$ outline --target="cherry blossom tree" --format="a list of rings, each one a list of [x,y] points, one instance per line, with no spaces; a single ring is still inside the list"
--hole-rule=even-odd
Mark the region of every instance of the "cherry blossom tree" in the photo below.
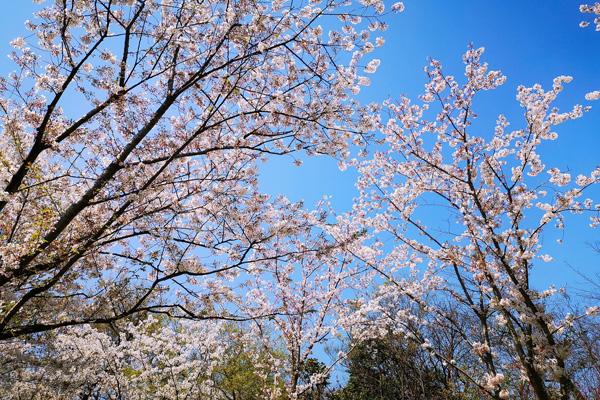
[[[266,157],[304,150],[311,154],[346,155],[349,138],[360,142],[365,131],[364,112],[349,96],[364,84],[362,58],[383,41],[372,36],[386,26],[376,18],[386,9],[381,1],[344,2],[335,0],[300,2],[208,1],[186,0],[67,0],[54,2],[36,12],[36,19],[26,22],[31,35],[14,39],[11,57],[18,69],[0,81],[2,118],[0,184],[0,336],[2,340],[84,323],[108,323],[141,311],[193,318],[236,317],[229,315],[208,315],[203,308],[202,296],[225,298],[227,285],[245,265],[280,258],[273,241],[278,229],[294,229],[295,219],[279,224],[283,218],[294,218],[287,205],[278,205],[257,190],[257,163]],[[372,72],[378,62],[370,61],[366,70]]]
[[[255,336],[263,339],[267,345],[276,337],[281,342],[286,354],[286,362],[283,366],[288,378],[286,382],[288,395],[293,399],[301,398],[322,384],[334,367],[346,354],[341,353],[323,365],[323,369],[308,376],[305,366],[310,363],[316,351],[324,352],[328,344],[339,339],[339,335],[343,332],[338,322],[345,313],[348,298],[353,292],[362,290],[364,268],[351,264],[352,258],[347,251],[348,246],[356,246],[360,236],[354,230],[342,228],[328,210],[329,206],[326,201],[314,212],[305,212],[304,220],[308,222],[304,235],[283,235],[276,239],[277,245],[284,249],[292,250],[287,258],[270,258],[269,262],[254,266],[261,271],[250,271],[253,277],[244,287],[246,295],[241,299],[244,305],[239,305],[248,315],[265,314],[270,318],[253,320]]]
[[[553,260],[544,251],[542,239],[545,232],[560,228],[576,214],[589,214],[592,228],[598,225],[599,205],[583,195],[600,181],[600,169],[576,176],[545,164],[539,152],[541,144],[557,139],[556,126],[581,117],[588,108],[578,105],[563,113],[552,104],[572,77],[558,76],[547,91],[540,85],[518,88],[517,99],[523,110],[523,118],[512,130],[507,116],[499,115],[495,126],[487,136],[477,118],[476,99],[481,92],[493,90],[504,83],[506,78],[481,60],[483,49],[469,48],[463,57],[465,82],[444,73],[439,62],[433,59],[425,70],[429,79],[418,104],[404,97],[386,103],[390,116],[381,126],[382,138],[372,157],[353,161],[361,173],[358,185],[361,194],[354,208],[352,224],[369,228],[376,240],[366,242],[369,248],[352,250],[361,262],[378,271],[385,281],[371,298],[363,299],[357,312],[347,324],[365,337],[377,334],[383,325],[397,334],[417,342],[445,365],[455,369],[467,385],[475,385],[482,396],[499,399],[515,398],[528,392],[537,399],[582,398],[570,364],[572,349],[567,331],[574,321],[595,316],[599,308],[593,307],[580,315],[556,313],[552,305],[559,289],[536,290],[531,282],[531,271]],[[441,331],[448,332],[470,350],[476,361],[465,365],[454,351],[448,351],[448,342],[433,335]],[[523,392],[519,393],[520,382],[525,383]]]

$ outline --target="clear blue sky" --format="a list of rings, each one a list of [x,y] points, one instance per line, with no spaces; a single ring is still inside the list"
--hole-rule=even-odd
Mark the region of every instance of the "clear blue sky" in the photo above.
[[[600,34],[591,27],[583,29],[577,25],[585,17],[577,10],[581,1],[565,0],[537,0],[533,1],[499,0],[407,0],[405,12],[387,17],[390,29],[385,33],[386,45],[372,54],[383,61],[377,73],[371,77],[372,85],[361,92],[359,100],[378,102],[404,94],[413,97],[420,93],[425,79],[422,69],[429,56],[439,59],[453,75],[461,75],[461,56],[469,42],[486,48],[485,58],[493,69],[501,69],[510,79],[501,89],[482,96],[478,107],[482,118],[491,128],[497,114],[502,113],[516,119],[521,112],[515,100],[516,87],[520,84],[529,85],[540,83],[548,88],[556,75],[566,74],[575,78],[562,95],[559,104],[569,107],[576,102],[584,102],[583,97],[586,92],[600,89]],[[262,167],[261,186],[270,194],[283,194],[294,200],[304,199],[308,208],[325,194],[333,195],[333,204],[339,212],[347,211],[356,193],[354,188],[355,174],[350,170],[339,172],[335,161],[321,157],[305,159],[302,167],[293,166],[291,157],[271,161]],[[600,101],[596,101],[591,112],[582,119],[564,124],[558,130],[559,140],[543,148],[547,163],[576,174],[589,171],[600,163]],[[537,275],[538,284],[554,283],[581,286],[581,280],[567,267],[566,263],[590,275],[600,273],[600,255],[593,253],[586,243],[600,240],[600,231],[587,229],[582,219],[580,224],[566,228],[562,249],[550,244],[548,250],[556,260]],[[6,5],[0,15],[0,53],[7,54],[10,49],[8,41],[25,33],[23,22],[30,17],[33,6],[29,0],[18,0]],[[7,58],[0,65],[0,72],[4,74],[13,68]],[[595,190],[595,199],[600,201],[600,190]]]

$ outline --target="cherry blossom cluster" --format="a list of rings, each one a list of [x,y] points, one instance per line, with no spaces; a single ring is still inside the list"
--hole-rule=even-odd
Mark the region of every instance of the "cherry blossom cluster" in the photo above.
[[[595,30],[600,32],[600,2],[596,2],[592,4],[581,4],[579,8],[581,13],[590,14],[594,17],[592,24],[595,25]],[[584,28],[590,25],[590,21],[581,21],[580,26]]]

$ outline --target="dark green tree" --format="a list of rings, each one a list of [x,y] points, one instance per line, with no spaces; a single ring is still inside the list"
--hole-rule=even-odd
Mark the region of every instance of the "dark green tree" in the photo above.
[[[308,389],[303,392],[300,397],[303,400],[322,400],[326,398],[326,390],[329,384],[329,375],[326,365],[314,358],[308,358],[302,365],[299,374],[299,383],[303,385],[310,385]],[[311,377],[325,374],[323,378],[312,384],[311,385]]]
[[[390,335],[384,338],[372,339],[363,342],[355,346],[349,354],[347,365],[349,376],[346,386],[334,392],[331,396],[333,400],[436,400],[459,399],[452,394],[451,386],[442,372],[437,370],[430,361],[429,356],[417,346],[399,338]]]

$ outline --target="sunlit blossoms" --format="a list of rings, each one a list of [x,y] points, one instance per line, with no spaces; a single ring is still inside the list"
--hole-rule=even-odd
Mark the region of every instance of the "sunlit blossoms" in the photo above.
[[[344,157],[351,141],[361,142],[374,124],[350,93],[365,84],[363,56],[374,49],[375,35],[386,26],[378,18],[385,8],[381,1],[350,3],[334,1],[287,2],[152,0],[142,1],[84,1],[47,2],[25,26],[32,32],[11,42],[16,71],[0,81],[2,133],[0,139],[0,340],[15,362],[28,355],[53,358],[67,369],[27,368],[8,374],[2,397],[18,386],[16,396],[71,397],[89,390],[89,396],[111,397],[118,390],[139,385],[146,392],[164,371],[145,372],[146,365],[129,365],[132,351],[145,351],[144,340],[158,347],[162,338],[174,348],[157,347],[169,357],[177,353],[182,329],[174,321],[230,320],[240,322],[300,311],[270,296],[249,306],[244,303],[245,291],[277,274],[278,264],[316,265],[306,276],[306,290],[319,290],[331,280],[331,292],[323,297],[315,292],[314,302],[331,300],[332,308],[349,272],[339,273],[332,259],[336,246],[317,233],[323,218],[283,199],[274,199],[258,191],[258,163],[268,157],[300,151]],[[207,370],[223,346],[198,342],[198,337],[189,343],[189,353],[171,361],[183,371]],[[136,320],[141,315],[158,315],[168,319],[165,330],[135,339],[145,329],[140,322],[111,335],[97,329]],[[173,390],[195,396],[211,388],[207,378],[200,383],[176,374],[162,398],[174,398]],[[294,338],[294,345],[320,341],[323,327],[308,337]],[[192,363],[205,344],[211,354],[195,367]],[[284,391],[283,379],[266,378],[278,391]],[[278,327],[286,336],[307,325]],[[282,281],[277,297],[296,289]],[[39,387],[35,383],[55,374],[65,374]],[[80,361],[90,368],[72,379]],[[140,363],[149,362],[153,349],[139,356]],[[75,352],[87,343],[91,344],[78,359]],[[330,307],[324,307],[320,319],[329,318]],[[299,244],[306,239],[313,244],[308,248]],[[135,336],[125,341],[119,339],[121,334]],[[123,368],[135,370],[123,378]],[[51,337],[51,343],[36,342]]]
[[[38,11],[37,17],[27,23],[31,36],[14,40],[12,58],[19,70],[2,81],[2,135],[0,251],[0,338],[6,339],[83,323],[115,321],[141,311],[168,311],[187,316],[203,314],[203,305],[182,299],[190,293],[223,299],[244,265],[271,260],[290,253],[273,241],[276,233],[291,233],[299,223],[292,214],[284,225],[278,224],[294,205],[281,205],[257,191],[257,162],[269,156],[303,150],[311,154],[345,155],[350,137],[361,142],[361,133],[370,129],[359,106],[349,96],[356,86],[369,84],[359,76],[362,56],[371,48],[370,34],[380,28],[376,19],[379,2],[358,9],[371,21],[368,26],[344,14],[345,5],[337,2],[290,3],[155,1],[100,2],[88,1],[54,3]],[[206,286],[217,276],[218,291]]]
[[[587,303],[574,301],[566,288],[535,283],[533,272],[559,267],[548,238],[578,218],[593,236],[600,223],[600,205],[597,200],[600,166],[584,171],[553,163],[544,155],[565,138],[560,131],[592,110],[590,101],[600,99],[600,92],[588,87],[584,105],[557,106],[573,77],[564,74],[541,84],[514,87],[519,115],[495,113],[490,125],[478,119],[480,94],[493,97],[508,78],[483,61],[484,49],[470,46],[463,56],[463,76],[452,76],[433,58],[425,69],[426,83],[422,95],[364,105],[357,96],[376,84],[388,22],[404,11],[404,2],[386,3],[381,0],[232,1],[208,0],[40,0],[34,17],[25,24],[29,32],[10,41],[11,71],[0,82],[0,399],[127,400],[131,399],[362,400],[366,398],[448,400],[468,399],[579,400],[600,396],[600,338],[598,296],[592,292]],[[334,157],[340,170],[356,173],[356,196],[346,214],[336,209],[327,196],[315,206],[262,192],[259,182],[262,163],[286,155],[300,169],[306,156]],[[599,28],[600,2],[579,8]],[[355,370],[347,379],[338,372],[349,365]]]
[[[214,380],[218,365],[225,359],[227,347],[222,323],[185,323],[169,326],[160,319],[150,318],[135,324],[127,324],[121,332],[114,326],[79,327],[67,330],[59,334],[48,344],[32,342],[26,345],[10,341],[2,344],[2,351],[10,367],[1,371],[4,377],[0,390],[5,395],[10,394],[16,398],[79,398],[76,396],[119,396],[123,398],[143,398],[151,393],[158,398],[175,398],[176,394],[188,396],[209,396],[216,391]],[[28,368],[20,367],[18,359],[25,357],[29,360]],[[52,355],[53,363],[45,363],[44,358]]]
[[[579,8],[580,12],[585,14],[589,14],[593,17],[592,24],[595,25],[595,30],[600,32],[600,2],[596,2],[592,4],[581,4]],[[590,25],[590,21],[585,20],[580,23],[580,27],[587,27]]]
[[[585,95],[585,99],[591,101],[600,99],[600,91],[593,91],[591,92],[590,92]]]

